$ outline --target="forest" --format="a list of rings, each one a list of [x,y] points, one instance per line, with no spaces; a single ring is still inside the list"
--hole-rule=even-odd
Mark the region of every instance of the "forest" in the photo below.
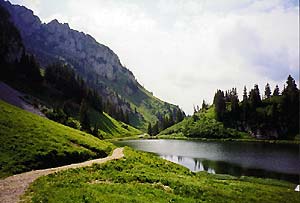
[[[272,92],[269,84],[266,84],[263,96],[261,94],[257,83],[248,94],[246,86],[244,88],[242,101],[239,101],[236,88],[226,91],[218,90],[215,94],[213,103],[215,107],[216,116],[217,120],[223,123],[227,127],[233,128],[242,131],[249,132],[254,136],[261,138],[286,139],[294,138],[297,133],[299,133],[299,90],[294,79],[289,75],[282,91],[280,91],[278,85],[274,88],[273,93]]]

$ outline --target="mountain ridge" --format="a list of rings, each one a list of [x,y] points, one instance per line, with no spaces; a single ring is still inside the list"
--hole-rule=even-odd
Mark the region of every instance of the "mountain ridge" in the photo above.
[[[146,129],[146,123],[153,123],[159,120],[162,115],[177,115],[173,112],[181,111],[179,107],[162,101],[154,96],[141,85],[140,85],[131,71],[121,64],[119,57],[108,47],[96,41],[91,35],[71,29],[67,23],[61,24],[58,20],[54,19],[48,23],[42,23],[38,16],[34,15],[33,11],[23,6],[13,5],[7,1],[0,0],[0,5],[3,5],[10,13],[13,22],[20,32],[25,46],[30,53],[35,55],[39,62],[43,67],[58,61],[62,61],[70,65],[86,82],[90,86],[98,91],[100,95],[104,98],[104,102],[108,101],[121,107],[121,109],[129,114],[131,124],[141,129]]]

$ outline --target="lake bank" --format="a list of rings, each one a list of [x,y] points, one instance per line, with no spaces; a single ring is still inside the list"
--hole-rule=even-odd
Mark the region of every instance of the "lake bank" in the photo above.
[[[293,191],[296,185],[287,182],[275,180],[246,177],[244,176],[239,178],[227,175],[223,175],[209,174],[204,172],[194,173],[181,166],[162,159],[149,153],[139,152],[126,147],[124,152],[125,158],[116,161],[112,161],[101,165],[94,165],[90,167],[70,170],[40,178],[31,186],[24,199],[28,198],[35,202],[87,202],[91,201],[96,202],[110,203],[123,202],[137,202],[150,203],[155,202],[159,203],[168,202],[188,203],[207,202],[299,202],[299,194]]]
[[[192,171],[204,171],[221,174],[228,174],[236,176],[251,176],[265,178],[275,178],[281,180],[285,180],[296,183],[299,182],[299,173],[300,169],[299,156],[299,146],[297,145],[256,142],[222,142],[194,140],[178,140],[156,139],[145,139],[141,140],[132,140],[118,141],[113,143],[122,146],[129,146],[138,150],[154,153],[165,159],[184,166],[188,168]]]
[[[112,142],[116,141],[142,139],[157,139],[176,140],[185,140],[204,141],[208,141],[218,142],[216,141],[223,142],[259,142],[264,143],[279,144],[283,144],[300,145],[300,140],[267,140],[263,139],[245,138],[238,139],[230,138],[218,139],[198,138],[192,138],[181,136],[160,135],[158,136],[150,136],[146,134],[143,134],[143,135],[127,137],[120,138],[106,139],[108,141]]]

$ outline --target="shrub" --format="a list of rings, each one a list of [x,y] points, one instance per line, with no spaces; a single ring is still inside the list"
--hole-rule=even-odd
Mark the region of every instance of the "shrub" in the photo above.
[[[71,117],[68,117],[68,118],[65,123],[65,125],[66,125],[75,129],[80,129],[81,127],[80,122],[77,120]]]

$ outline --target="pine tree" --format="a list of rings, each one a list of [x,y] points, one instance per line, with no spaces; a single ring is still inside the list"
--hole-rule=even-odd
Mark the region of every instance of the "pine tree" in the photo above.
[[[225,101],[224,92],[220,90],[218,90],[214,97],[214,101],[215,109],[218,122],[219,121],[223,121],[225,112],[226,112],[226,105]]]
[[[176,123],[178,123],[182,121],[184,117],[184,116],[181,110],[179,108],[176,112]]]
[[[247,90],[246,86],[244,86],[243,95],[243,102],[248,100]]]
[[[259,89],[257,84],[255,84],[254,86],[254,90],[253,88],[250,92],[249,98],[251,106],[255,109],[261,105],[261,99]]]
[[[273,95],[274,96],[279,96],[280,91],[278,86],[277,84],[274,90]]]
[[[197,112],[195,105],[193,105],[193,110],[195,115]]]
[[[174,125],[175,122],[173,117],[172,113],[169,113],[169,117],[168,122],[169,120],[167,127],[169,127],[173,125]]]
[[[98,135],[98,126],[96,123],[93,129],[92,134],[93,135],[97,137]]]
[[[240,110],[239,101],[237,96],[238,95],[234,96],[231,99],[231,113],[230,111],[232,123],[235,127],[237,124],[238,119],[239,121]]]
[[[80,106],[80,117],[81,129],[86,131],[90,132],[90,122],[88,116],[88,107],[86,102],[83,98]]]
[[[205,101],[204,99],[202,103],[202,108],[200,109],[205,110],[208,108],[208,105]]]
[[[127,124],[130,124],[129,114],[127,110],[125,113],[125,118],[124,122]]]
[[[250,107],[248,100],[243,100],[242,105],[242,110],[241,110],[242,112],[241,117],[244,129],[247,128],[248,120],[249,119]]]
[[[287,86],[284,88],[283,93],[285,95],[289,94],[293,94],[297,93],[298,89],[297,88],[296,82],[295,82],[294,78],[291,77],[291,75],[289,75],[286,82]]]
[[[265,98],[268,99],[271,97],[271,91],[269,83],[267,83],[265,87]]]
[[[147,132],[151,137],[153,135],[151,123],[149,121],[148,126]]]
[[[298,133],[299,133],[299,90],[297,87],[295,80],[289,75],[286,83],[287,85],[282,94],[283,94],[283,102],[282,106],[283,110],[282,115],[283,116],[286,123],[288,134],[292,134],[294,135]]]
[[[24,50],[21,56],[20,61],[18,65],[18,73],[20,74],[21,80],[28,82],[31,87],[36,87],[36,86],[41,84],[43,80],[43,79],[40,72],[40,67],[38,63],[36,61],[33,55],[29,55],[25,53],[25,51]]]
[[[153,135],[157,135],[159,133],[159,129],[158,124],[159,126],[158,122],[156,122],[153,127],[152,129],[154,129],[152,131]]]

